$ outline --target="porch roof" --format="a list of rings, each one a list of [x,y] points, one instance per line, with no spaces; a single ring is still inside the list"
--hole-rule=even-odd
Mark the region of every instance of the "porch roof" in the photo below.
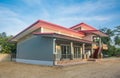
[[[36,35],[40,35],[46,37],[51,37],[56,38],[65,39],[73,41],[76,41],[84,43],[90,43],[88,44],[96,43],[91,41],[86,40],[73,37],[60,34],[56,33],[46,33],[36,32],[32,34]]]

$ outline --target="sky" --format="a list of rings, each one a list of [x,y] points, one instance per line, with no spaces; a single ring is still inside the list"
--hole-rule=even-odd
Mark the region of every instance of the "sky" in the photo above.
[[[5,32],[9,35],[15,35],[32,24],[38,20],[43,20],[56,24],[69,28],[70,27],[80,23],[83,22],[92,26],[98,29],[104,28],[105,27],[114,29],[113,28],[120,25],[120,0],[0,0],[0,34],[1,32]]]

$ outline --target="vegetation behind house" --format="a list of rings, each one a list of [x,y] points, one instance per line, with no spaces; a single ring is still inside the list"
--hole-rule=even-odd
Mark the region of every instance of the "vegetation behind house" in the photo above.
[[[109,49],[105,51],[103,51],[104,55],[113,56],[120,56],[120,26],[116,26],[115,29],[104,28],[100,29],[100,30],[105,33],[110,37],[102,37],[102,39],[103,43],[107,44]]]

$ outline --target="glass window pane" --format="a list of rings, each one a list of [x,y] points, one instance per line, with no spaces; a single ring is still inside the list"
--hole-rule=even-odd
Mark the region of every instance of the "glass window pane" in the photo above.
[[[80,58],[81,54],[80,49],[80,47],[74,47],[74,58]]]

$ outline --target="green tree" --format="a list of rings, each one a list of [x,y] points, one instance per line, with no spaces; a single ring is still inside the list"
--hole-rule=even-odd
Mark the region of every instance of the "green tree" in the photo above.
[[[108,28],[103,28],[99,30],[108,35],[108,37],[103,37],[101,38],[103,42],[103,43],[108,45],[108,50],[104,50],[103,53],[104,54],[106,54],[110,56],[115,56],[116,50],[115,46],[111,45],[112,43],[112,38],[114,35],[114,31]]]
[[[115,35],[114,42],[115,40],[115,45],[119,45],[120,47],[120,26],[117,26],[114,30]]]
[[[105,54],[109,55],[109,56],[120,56],[120,48],[119,47],[116,47],[116,45],[120,46],[120,26],[115,27],[115,29],[112,30],[113,29],[104,28],[100,30],[110,36],[106,38],[104,37],[102,38],[103,43],[104,43],[108,45],[108,50],[103,52]],[[114,44],[111,44],[113,40]],[[114,45],[114,44],[116,44]]]
[[[113,42],[112,41],[111,37],[115,35],[114,34],[113,30],[107,28],[103,28],[99,30],[108,35],[108,37],[102,37],[103,44],[104,43],[108,45],[109,45]]]
[[[0,34],[0,43],[1,49],[0,53],[9,53],[17,51],[16,50],[16,45],[14,43],[10,43],[8,40],[13,36],[7,36],[5,32],[1,33]]]
[[[115,41],[115,45],[120,45],[120,37],[119,36],[115,36],[114,41]]]
[[[1,32],[3,33],[0,33],[0,37],[4,38],[8,37],[7,36],[5,32]]]

